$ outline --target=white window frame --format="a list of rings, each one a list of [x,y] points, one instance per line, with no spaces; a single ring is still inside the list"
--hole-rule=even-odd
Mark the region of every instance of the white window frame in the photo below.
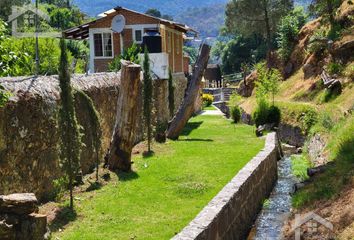
[[[144,31],[145,29],[154,28],[159,29],[159,25],[157,24],[137,24],[133,25],[127,25],[126,24],[125,29],[131,29],[132,31],[132,36],[133,42],[138,43],[136,44],[141,44],[143,41]],[[142,38],[141,41],[137,41],[135,31],[138,31],[136,30],[140,30],[142,34]]]
[[[138,44],[141,44],[143,41],[144,29],[142,28],[140,29],[133,29],[133,41]],[[136,31],[141,31],[141,41],[137,41],[136,38]]]
[[[92,38],[91,45],[90,43],[91,53],[94,59],[113,59],[114,57],[114,43],[113,34],[112,30],[111,30],[107,28],[99,28],[95,29],[90,29],[90,34],[91,34],[90,38]],[[96,34],[101,34],[102,42],[102,49],[103,55],[105,54],[104,48],[103,35],[104,34],[110,34],[111,36],[112,44],[112,56],[101,56],[95,56],[94,36]]]

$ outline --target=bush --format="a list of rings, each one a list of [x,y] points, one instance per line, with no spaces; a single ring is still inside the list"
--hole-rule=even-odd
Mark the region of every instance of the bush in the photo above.
[[[257,107],[253,114],[253,118],[257,127],[261,125],[266,124],[268,119],[268,108],[269,110],[268,102],[263,98],[261,98],[258,102],[258,103]]]
[[[344,67],[342,64],[338,63],[330,62],[332,63],[329,63],[326,67],[327,70],[330,75],[339,74],[343,73]]]
[[[314,33],[310,38],[308,48],[309,52],[312,53],[318,54],[325,50],[327,47],[327,43],[328,41],[326,31],[321,29],[319,29],[314,32]]]
[[[271,106],[268,110],[268,115],[267,122],[270,123],[275,123],[277,127],[279,125],[281,118],[281,112],[279,108],[275,106]]]
[[[240,110],[239,106],[233,106],[233,108],[232,106],[230,110],[231,114],[231,118],[233,119],[234,123],[236,123],[240,122],[241,118],[241,108]]]
[[[214,100],[214,96],[210,94],[203,94],[202,96],[203,106],[206,107],[210,106],[213,102]]]

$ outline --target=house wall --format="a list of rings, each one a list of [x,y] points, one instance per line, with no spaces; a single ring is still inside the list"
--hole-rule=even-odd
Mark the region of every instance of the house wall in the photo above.
[[[89,35],[90,41],[90,66],[91,72],[104,72],[108,70],[108,66],[115,56],[121,55],[121,43],[120,34],[114,33],[110,30],[113,17],[121,13],[126,19],[126,26],[122,33],[123,39],[123,48],[125,49],[131,46],[134,42],[133,37],[135,29],[140,27],[145,28],[150,28],[155,27],[159,29],[162,37],[162,51],[169,53],[169,61],[170,67],[173,73],[183,72],[183,39],[182,32],[177,31],[162,24],[159,24],[158,20],[147,16],[122,9],[120,10],[107,16],[107,17],[100,19],[90,25]],[[106,58],[102,57],[98,58],[94,58],[93,38],[93,34],[101,31],[102,32],[109,32],[113,34],[113,50],[114,56]],[[172,45],[169,52],[168,44]],[[168,39],[168,33],[172,35]]]

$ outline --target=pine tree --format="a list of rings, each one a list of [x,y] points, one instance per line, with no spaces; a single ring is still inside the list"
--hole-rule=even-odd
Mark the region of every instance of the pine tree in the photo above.
[[[60,152],[61,164],[68,180],[68,185],[70,192],[70,208],[73,209],[73,185],[75,177],[79,170],[80,164],[81,138],[79,127],[75,113],[73,92],[72,87],[70,81],[70,75],[67,52],[67,47],[64,39],[60,39],[60,44],[61,52],[59,70],[59,74],[60,94],[61,104],[59,112],[59,126],[61,141],[60,148]]]
[[[226,9],[226,19],[225,21],[227,29],[232,33],[245,35],[243,36],[262,35],[266,39],[268,51],[272,51],[272,42],[280,19],[291,11],[293,7],[293,0],[234,0],[228,2]]]
[[[143,108],[144,113],[144,117],[145,123],[147,130],[148,150],[148,152],[151,152],[152,129],[151,119],[152,105],[152,93],[153,89],[152,82],[152,78],[150,72],[150,63],[148,51],[147,47],[145,45],[144,55],[143,70],[144,74],[143,81],[143,86],[144,106],[144,110]]]

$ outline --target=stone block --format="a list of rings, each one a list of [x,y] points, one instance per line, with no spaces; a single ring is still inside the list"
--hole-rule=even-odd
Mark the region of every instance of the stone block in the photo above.
[[[38,203],[36,196],[32,193],[15,193],[17,194],[4,195],[0,195],[0,212],[5,213],[11,213],[19,215],[25,215],[38,211],[37,203]]]

